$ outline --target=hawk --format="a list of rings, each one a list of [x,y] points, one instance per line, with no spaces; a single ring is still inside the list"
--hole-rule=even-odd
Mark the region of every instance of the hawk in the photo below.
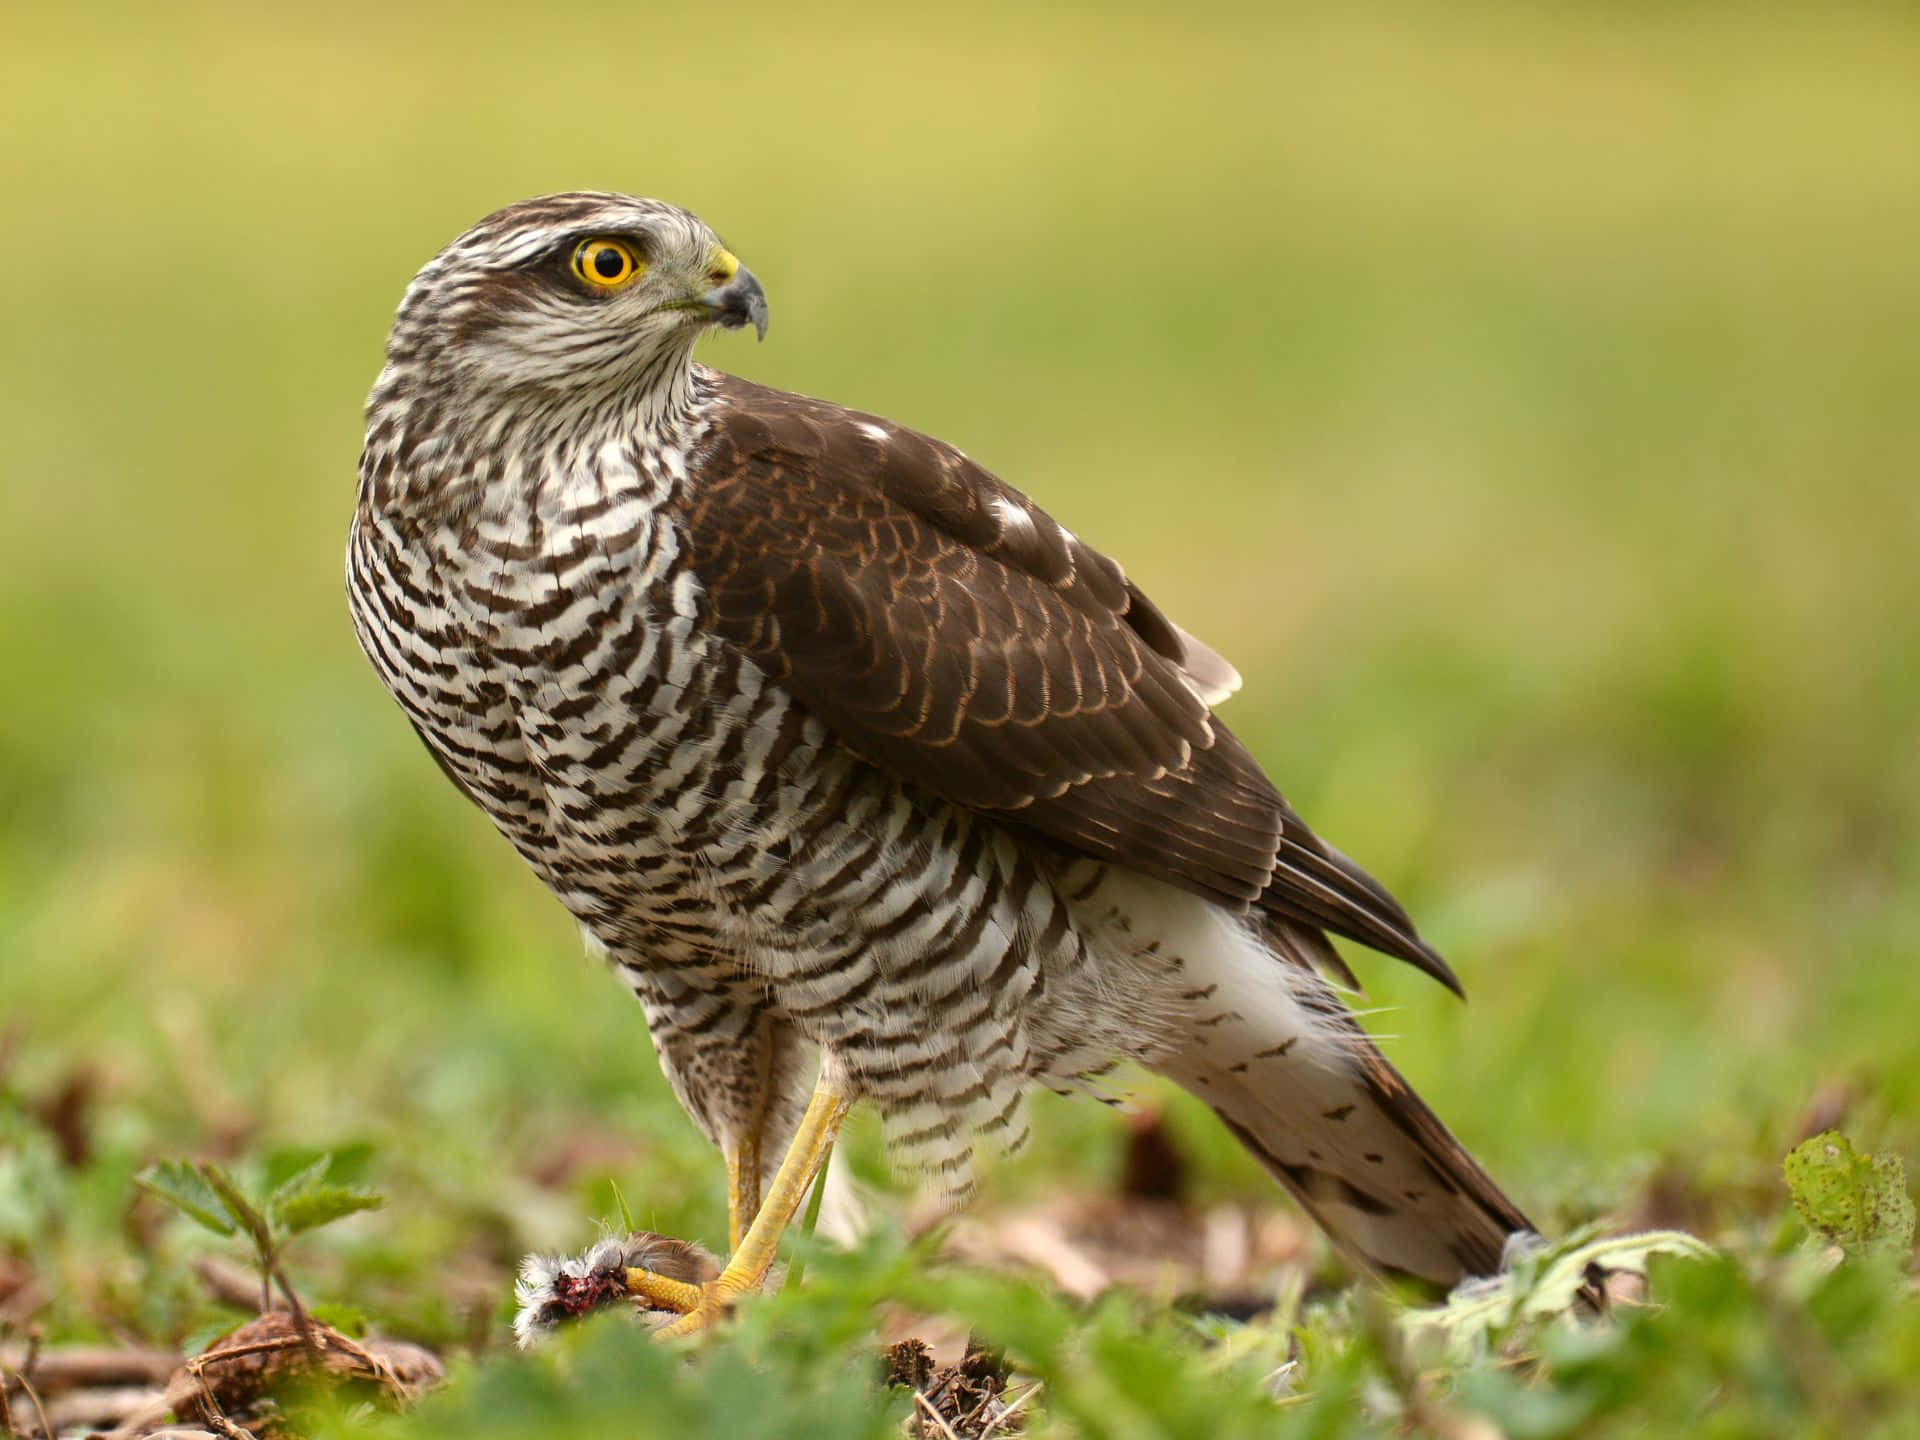
[[[371,398],[346,570],[353,623],[372,665],[452,783],[478,804],[633,989],[676,1097],[726,1160],[732,1255],[719,1278],[699,1285],[635,1268],[633,1285],[699,1331],[760,1281],[850,1106],[877,1107],[893,1153],[961,1199],[980,1143],[1020,1144],[1025,1089],[1075,1090],[1122,1058],[1168,1077],[1205,1102],[1346,1253],[1370,1268],[1443,1286],[1495,1270],[1527,1221],[1375,1048],[1339,997],[1353,977],[1327,937],[1344,936],[1460,987],[1387,890],[1309,829],[1212,709],[1241,684],[1232,665],[1165,616],[1116,564],[958,449],[882,418],[753,384],[692,361],[708,327],[767,329],[764,290],[701,219],[668,203],[585,191],[530,199],[487,216],[428,262],[405,291]]]

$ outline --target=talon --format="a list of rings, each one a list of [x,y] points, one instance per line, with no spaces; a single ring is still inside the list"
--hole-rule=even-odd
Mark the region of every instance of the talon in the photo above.
[[[853,1097],[824,1073],[770,1187],[762,1198],[758,1180],[758,1136],[729,1155],[730,1207],[733,1229],[745,1229],[724,1269],[701,1247],[646,1232],[601,1241],[577,1258],[528,1256],[516,1287],[515,1334],[523,1348],[558,1326],[599,1309],[637,1300],[658,1337],[694,1335],[717,1327],[740,1296],[760,1290],[773,1270],[780,1238],[818,1176]]]
[[[731,1311],[731,1297],[704,1296],[700,1305],[653,1332],[656,1340],[704,1333],[717,1327]]]
[[[605,1238],[575,1257],[532,1255],[524,1261],[515,1291],[519,1307],[515,1320],[516,1339],[524,1349],[562,1325],[604,1309],[625,1308],[646,1314],[676,1316],[704,1304],[704,1290],[721,1274],[719,1260],[699,1246],[648,1232],[634,1232],[623,1238]]]
[[[644,1300],[654,1308],[684,1314],[693,1312],[703,1304],[707,1287],[675,1279],[638,1266],[626,1268],[625,1275],[627,1289],[634,1296]]]
[[[695,1286],[678,1287],[690,1294],[691,1303],[683,1305],[676,1303],[662,1307],[680,1312],[676,1318],[655,1328],[655,1339],[699,1334],[714,1328],[730,1315],[736,1301],[744,1295],[757,1291],[761,1286],[739,1282],[723,1274],[720,1278]]]

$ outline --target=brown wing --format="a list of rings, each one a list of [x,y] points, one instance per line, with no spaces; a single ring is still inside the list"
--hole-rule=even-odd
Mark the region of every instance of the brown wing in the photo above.
[[[1311,834],[1240,743],[1208,710],[1237,680],[1230,666],[1168,621],[1110,560],[1079,541],[1018,493],[947,445],[877,418],[707,372],[717,402],[684,503],[692,566],[705,589],[717,630],[781,682],[852,751],[947,800],[1035,832],[1068,850],[1116,862],[1243,910],[1250,905],[1407,959],[1458,989],[1452,974],[1383,889]]]

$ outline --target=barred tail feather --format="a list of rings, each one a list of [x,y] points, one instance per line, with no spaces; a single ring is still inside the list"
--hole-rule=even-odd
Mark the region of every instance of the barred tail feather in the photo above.
[[[1374,1269],[1443,1287],[1500,1270],[1509,1239],[1533,1227],[1377,1049],[1312,965],[1318,949],[1284,922],[1260,931],[1215,909],[1214,944],[1182,948],[1182,999],[1189,1008],[1152,1066],[1204,1101],[1347,1254]]]

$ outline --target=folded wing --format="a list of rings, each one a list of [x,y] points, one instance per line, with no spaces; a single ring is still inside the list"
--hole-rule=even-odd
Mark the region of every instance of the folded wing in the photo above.
[[[682,503],[691,556],[720,632],[787,688],[851,750],[917,787],[1040,836],[1057,847],[1126,866],[1238,908],[1342,935],[1413,963],[1458,990],[1447,965],[1418,938],[1403,909],[1372,879],[1313,835],[1210,707],[1240,683],[1231,665],[1165,618],[1114,562],[1085,545],[1025,498],[951,447],[874,417],[708,372],[717,404]]]

